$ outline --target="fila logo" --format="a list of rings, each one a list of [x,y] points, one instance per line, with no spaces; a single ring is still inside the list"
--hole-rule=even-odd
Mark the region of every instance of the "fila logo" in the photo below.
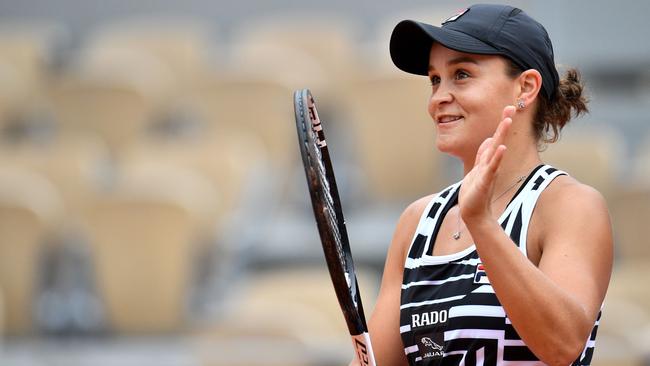
[[[481,262],[477,266],[473,283],[476,284],[490,284],[489,280],[485,271],[484,266]]]
[[[446,323],[448,319],[448,310],[441,310],[439,311],[433,311],[417,314],[411,314],[412,322],[411,327],[414,328],[425,326],[440,324]]]
[[[461,17],[463,15],[469,10],[469,8],[465,8],[460,10],[455,14],[445,20],[441,23],[443,25],[447,23],[455,21]]]

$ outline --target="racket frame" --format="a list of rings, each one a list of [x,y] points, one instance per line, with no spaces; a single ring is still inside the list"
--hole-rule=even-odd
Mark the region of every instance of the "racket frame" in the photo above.
[[[376,366],[355,271],[340,199],[329,152],[322,124],[319,117],[313,97],[308,88],[294,91],[294,109],[300,149],[313,209],[325,258],[338,301],[351,336],[356,358],[361,366]]]

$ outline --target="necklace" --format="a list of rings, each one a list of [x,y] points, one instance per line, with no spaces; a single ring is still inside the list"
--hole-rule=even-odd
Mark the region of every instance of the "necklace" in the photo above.
[[[504,191],[491,201],[492,204],[502,197],[518,184],[523,181],[526,177],[525,175],[522,175],[511,185]],[[457,216],[457,230],[453,233],[452,238],[455,240],[459,240],[461,237],[461,233],[463,229],[461,227],[461,220],[460,211]]]

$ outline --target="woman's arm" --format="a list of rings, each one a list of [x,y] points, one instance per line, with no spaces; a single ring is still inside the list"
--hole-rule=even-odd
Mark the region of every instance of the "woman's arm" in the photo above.
[[[431,198],[430,195],[417,201],[408,206],[402,214],[397,225],[386,259],[381,287],[378,296],[372,315],[369,321],[369,331],[377,365],[408,365],[399,331],[400,308],[400,297],[405,257],[421,215]],[[351,365],[355,365],[354,361]]]
[[[544,234],[541,238],[541,256],[538,268],[520,252],[496,221],[474,222],[468,225],[489,279],[499,300],[516,330],[526,344],[540,360],[551,365],[567,365],[574,361],[585,347],[607,289],[612,263],[612,237],[610,220],[604,201],[597,191],[569,179],[549,186],[538,203],[535,223]]]
[[[503,145],[504,138],[512,121],[513,107],[504,109],[504,117],[494,136],[483,143],[478,151],[474,168],[466,175],[461,188],[459,201],[461,214],[473,238],[489,279],[499,300],[518,333],[529,348],[544,362],[551,365],[568,365],[577,358],[585,345],[606,292],[612,265],[612,235],[609,215],[603,198],[598,192],[567,177],[558,177],[556,182],[548,187],[540,197],[534,218],[537,229],[541,254],[538,267],[523,255],[492,216],[490,204],[496,173],[507,147]]]

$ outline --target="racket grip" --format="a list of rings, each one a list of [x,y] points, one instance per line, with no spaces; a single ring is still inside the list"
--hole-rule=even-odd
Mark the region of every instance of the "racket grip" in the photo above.
[[[364,331],[364,333],[357,335],[351,336],[355,352],[355,356],[360,366],[376,366],[374,355],[372,348],[370,337],[368,333]]]

